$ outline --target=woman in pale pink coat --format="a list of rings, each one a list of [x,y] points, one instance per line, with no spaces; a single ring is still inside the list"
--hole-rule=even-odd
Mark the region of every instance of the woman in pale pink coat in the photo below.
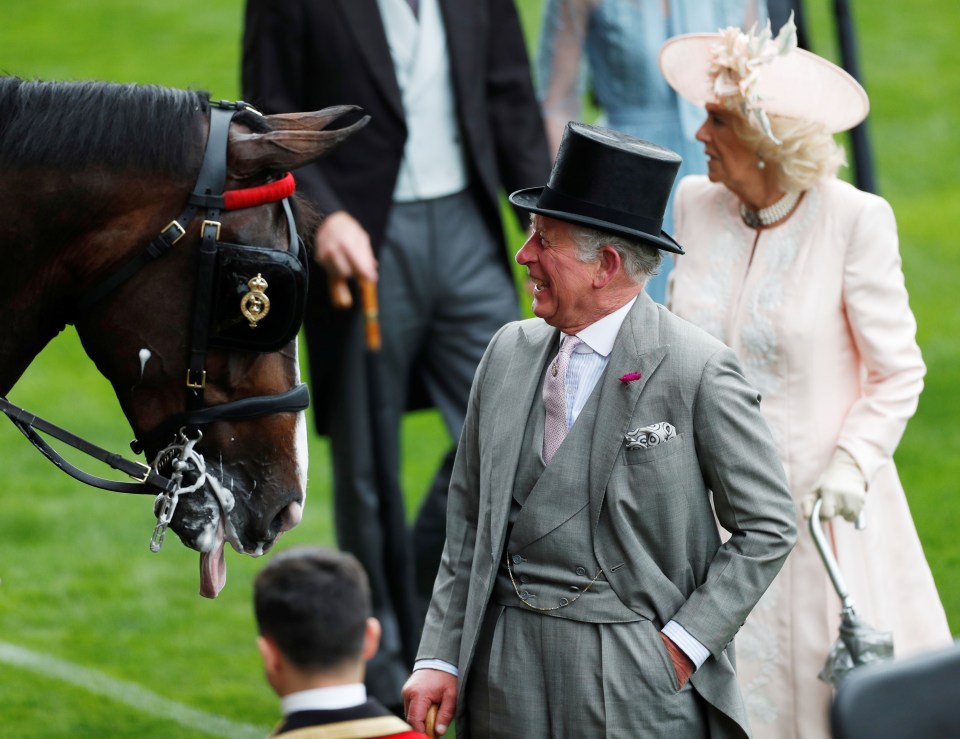
[[[667,303],[674,312],[711,332],[736,350],[748,379],[761,391],[763,413],[774,433],[798,507],[799,539],[783,570],[747,621],[736,640],[737,666],[756,738],[828,737],[831,688],[817,677],[838,634],[840,604],[804,520],[819,497],[825,534],[832,543],[859,617],[875,629],[892,632],[897,657],[952,643],[946,618],[922,550],[892,457],[922,390],[925,367],[915,339],[916,326],[904,284],[894,215],[887,202],[835,178],[844,154],[831,135],[862,122],[869,108],[865,91],[848,74],[821,58],[797,48],[791,21],[774,40],[768,31],[750,37],[736,29],[678,37],[664,44],[660,59],[665,78],[684,98],[706,106],[707,119],[697,134],[708,155],[708,176],[688,176],[679,185],[674,216],[676,238],[686,250],[672,272]]]

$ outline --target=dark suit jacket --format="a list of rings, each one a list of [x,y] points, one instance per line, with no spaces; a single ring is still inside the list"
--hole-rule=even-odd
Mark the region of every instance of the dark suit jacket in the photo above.
[[[267,113],[312,110],[338,104],[357,104],[373,118],[367,126],[323,159],[296,172],[298,189],[326,213],[345,209],[366,228],[377,252],[384,236],[406,136],[400,92],[376,0],[247,0],[243,46],[243,87],[245,99]],[[541,115],[532,86],[525,43],[513,0],[439,0],[447,37],[456,106],[472,187],[480,208],[493,234],[502,234],[498,191],[541,185],[548,179],[550,162]],[[318,274],[313,286],[306,327],[312,334],[310,363],[314,387],[326,388],[333,358],[343,341],[335,333],[344,316],[331,316],[325,280]],[[319,426],[324,427],[321,392],[314,395]],[[503,250],[503,266],[509,270],[508,254]],[[528,216],[517,211],[524,225]]]

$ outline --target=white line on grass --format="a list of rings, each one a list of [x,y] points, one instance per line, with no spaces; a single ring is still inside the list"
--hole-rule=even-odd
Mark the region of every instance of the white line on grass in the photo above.
[[[191,729],[230,739],[240,738],[263,739],[271,729],[231,721],[220,716],[204,712],[165,698],[138,685],[114,678],[100,672],[5,642],[0,641],[0,661],[43,676],[66,682],[92,693],[124,704],[141,712],[180,724]]]

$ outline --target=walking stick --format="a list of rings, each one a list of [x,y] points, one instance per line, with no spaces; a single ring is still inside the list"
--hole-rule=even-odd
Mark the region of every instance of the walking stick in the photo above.
[[[371,442],[379,500],[379,518],[383,539],[383,563],[387,586],[399,627],[403,657],[408,666],[412,668],[419,640],[419,628],[414,590],[414,577],[408,539],[404,501],[388,449],[372,438]],[[365,368],[371,432],[383,426],[379,416],[385,407],[380,381],[381,375],[380,359],[381,339],[376,283],[360,279],[361,299],[365,328]]]
[[[427,712],[425,720],[425,735],[431,739],[435,739],[435,724],[438,708],[437,704],[431,704]]]

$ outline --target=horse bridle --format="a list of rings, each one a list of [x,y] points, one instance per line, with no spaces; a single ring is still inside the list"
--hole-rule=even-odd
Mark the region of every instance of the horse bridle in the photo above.
[[[302,384],[277,395],[251,397],[214,406],[203,406],[203,393],[206,383],[205,361],[208,350],[218,252],[227,247],[242,250],[258,248],[244,245],[227,245],[220,241],[220,214],[222,210],[238,210],[278,199],[284,208],[289,238],[289,251],[265,250],[277,258],[283,256],[299,266],[304,281],[298,290],[305,299],[307,274],[305,250],[300,243],[289,199],[293,191],[293,177],[289,173],[281,180],[266,186],[224,192],[228,130],[233,117],[241,110],[256,110],[244,102],[211,102],[209,134],[197,182],[183,212],[166,226],[152,242],[144,254],[148,262],[161,256],[183,237],[190,223],[201,209],[205,210],[201,236],[185,386],[187,390],[187,410],[163,422],[131,443],[134,452],[139,453],[152,444],[182,429],[197,430],[216,421],[247,419],[280,412],[304,411],[310,403],[307,385]],[[264,290],[252,280],[240,304],[247,306],[243,315],[249,315],[250,327],[256,328],[260,316],[267,316],[270,304]],[[80,306],[81,310],[106,295],[143,265],[123,269],[129,274],[114,275],[89,292]],[[278,344],[284,345],[295,336],[302,320],[303,302],[301,298],[294,328]]]
[[[279,261],[281,269],[294,274],[299,294],[289,314],[296,315],[296,323],[290,318],[270,346],[289,343],[300,327],[306,287],[306,254],[298,235],[289,199],[295,189],[292,174],[262,186],[225,192],[228,131],[233,118],[241,110],[257,111],[244,102],[211,101],[209,130],[201,168],[185,209],[150,242],[147,248],[87,291],[78,303],[78,316],[119,287],[145,266],[164,255],[183,238],[196,215],[204,209],[186,375],[187,409],[130,442],[135,454],[164,438],[174,438],[156,457],[152,466],[122,458],[34,415],[0,397],[0,408],[37,448],[58,467],[76,479],[100,489],[132,494],[157,494],[158,521],[151,542],[151,550],[158,551],[180,495],[200,489],[208,482],[225,514],[233,508],[233,496],[219,480],[206,472],[205,461],[194,448],[202,437],[202,428],[217,421],[250,419],[276,413],[304,411],[309,405],[309,391],[304,383],[280,394],[250,397],[213,406],[203,406],[203,392],[206,382],[205,362],[209,344],[214,288],[218,267],[218,254],[225,250],[256,250],[257,266]],[[220,212],[280,201],[285,213],[289,238],[289,252],[220,242]],[[91,475],[70,464],[36,432],[42,431],[134,478],[137,482],[121,482]],[[240,300],[240,311],[253,329],[271,311],[264,281],[259,273],[247,282],[247,291]],[[168,477],[158,471],[168,464],[174,472]],[[228,337],[220,345],[231,345]]]

